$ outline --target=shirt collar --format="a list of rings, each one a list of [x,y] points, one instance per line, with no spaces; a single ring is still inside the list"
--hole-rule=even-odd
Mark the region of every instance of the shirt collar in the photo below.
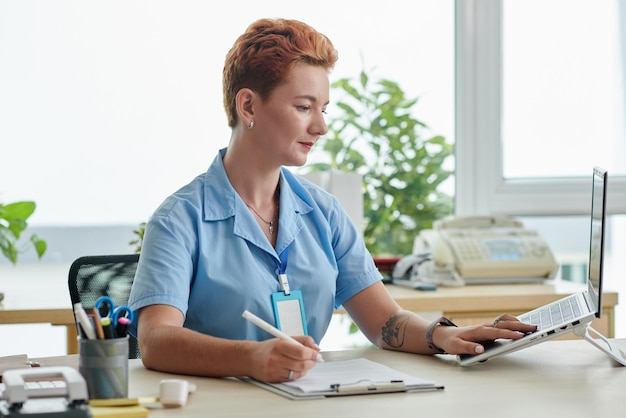
[[[222,160],[227,148],[223,148],[219,151],[205,175],[204,183],[203,216],[205,221],[219,221],[235,216],[239,217],[235,221],[235,233],[251,241],[258,237],[250,234],[250,223],[244,220],[249,217],[241,216],[243,211],[249,212],[243,201],[232,186],[226,174]],[[289,170],[282,168],[280,182],[280,212],[279,227],[280,231],[276,249],[279,253],[292,241],[303,226],[301,215],[309,212],[313,209],[299,194],[302,190],[298,180]],[[253,217],[248,218],[254,221]]]

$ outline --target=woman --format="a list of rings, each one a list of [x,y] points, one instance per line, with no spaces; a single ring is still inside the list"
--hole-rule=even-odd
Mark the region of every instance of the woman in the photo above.
[[[333,196],[290,172],[284,166],[302,166],[315,142],[328,131],[323,117],[329,101],[329,74],[338,57],[330,40],[307,25],[298,21],[262,19],[249,26],[227,54],[223,75],[224,104],[232,132],[228,148],[220,150],[208,170],[168,198],[156,211],[147,225],[142,252],[131,295],[130,306],[138,312],[137,330],[144,366],[162,371],[211,376],[249,376],[272,383],[300,378],[315,365],[320,341],[328,326],[334,309],[343,306],[366,336],[380,348],[426,354],[441,353],[481,353],[484,349],[480,342],[502,338],[516,339],[535,328],[521,323],[511,316],[502,315],[494,324],[457,328],[444,318],[431,324],[416,314],[402,310],[385,289],[372,258],[351,221]],[[302,345],[275,338],[241,317],[245,309],[290,332]]]

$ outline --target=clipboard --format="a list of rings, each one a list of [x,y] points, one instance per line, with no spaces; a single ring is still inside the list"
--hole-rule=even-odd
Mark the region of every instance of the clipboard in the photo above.
[[[319,363],[304,377],[295,381],[280,383],[267,383],[248,377],[240,377],[239,379],[292,400],[304,400],[321,399],[340,396],[363,395],[405,392],[409,393],[438,391],[443,390],[444,386],[438,385],[434,382],[412,376],[364,358],[349,360]]]

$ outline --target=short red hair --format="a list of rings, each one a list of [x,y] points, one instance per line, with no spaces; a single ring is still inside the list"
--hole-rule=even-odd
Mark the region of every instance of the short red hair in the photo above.
[[[322,67],[328,71],[332,69],[338,58],[337,52],[329,39],[308,25],[297,20],[277,19],[260,19],[250,25],[244,33],[238,38],[226,57],[223,72],[223,87],[224,105],[230,127],[234,127],[237,121],[237,117],[235,98],[241,88],[250,88],[259,94],[262,100],[267,99],[272,91],[285,79],[296,64],[303,63]]]

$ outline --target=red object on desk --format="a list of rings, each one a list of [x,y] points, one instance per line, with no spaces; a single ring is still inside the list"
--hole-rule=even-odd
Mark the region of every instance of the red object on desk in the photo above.
[[[391,276],[393,269],[395,265],[402,257],[374,257],[374,261],[379,271],[383,276],[383,282],[391,282]]]
[[[387,272],[391,272],[396,263],[402,258],[400,257],[374,257],[374,261],[376,265],[381,273]]]

